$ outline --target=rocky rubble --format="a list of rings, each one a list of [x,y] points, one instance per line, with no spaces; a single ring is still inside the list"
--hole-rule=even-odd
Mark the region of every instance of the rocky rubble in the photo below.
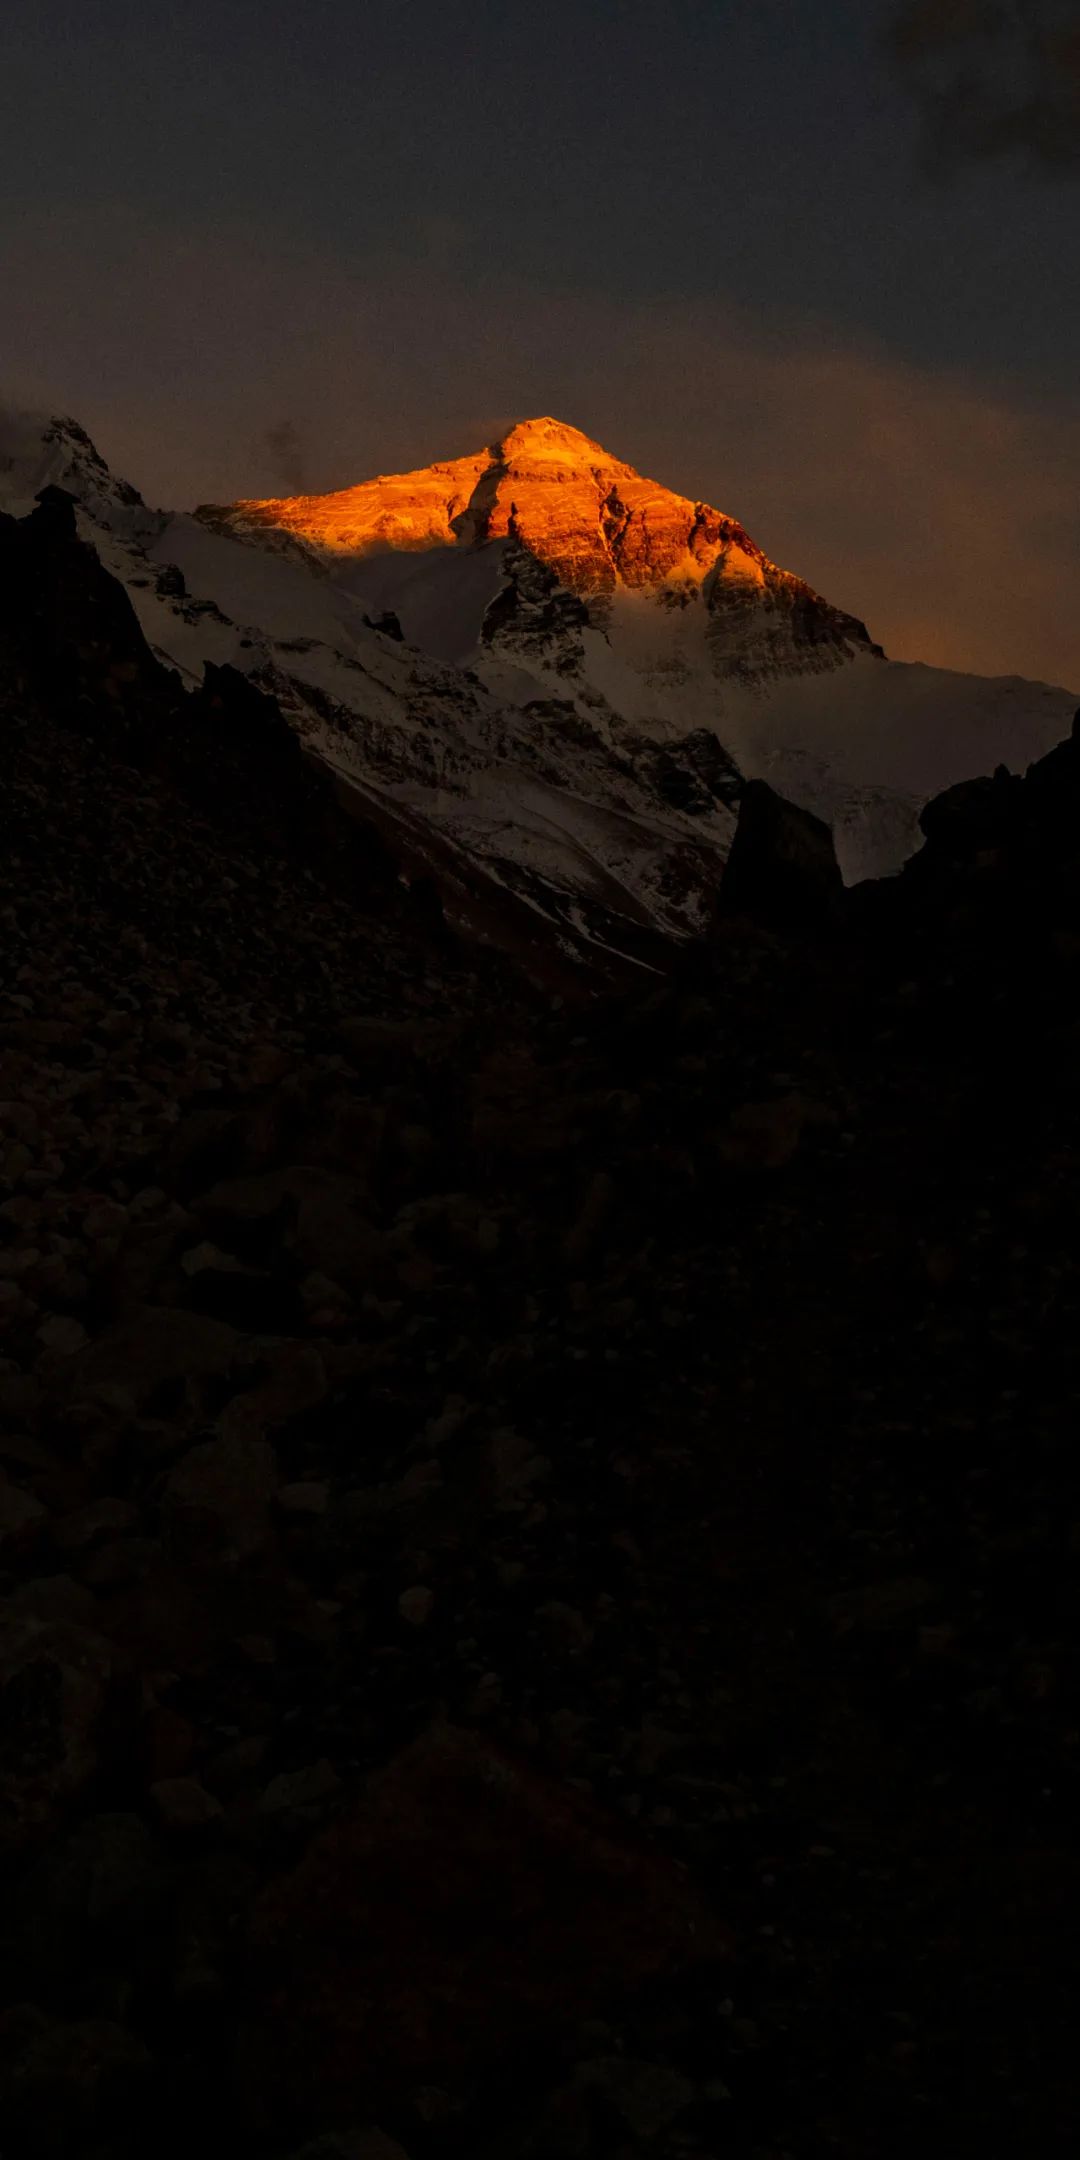
[[[393,877],[315,848],[287,766],[267,759],[263,806],[237,803],[227,680],[213,725],[140,666],[114,700],[108,637],[70,658],[66,602],[38,658],[4,617],[0,1232],[0,2100],[4,2157],[242,2152],[272,2160],[569,2160],[1071,2149],[1075,2131],[1077,1680],[1076,980],[1080,908],[1072,819],[1080,745],[1029,777],[934,806],[924,853],[903,880],[777,930],[731,902],[676,978],[570,1008],[425,931]]]

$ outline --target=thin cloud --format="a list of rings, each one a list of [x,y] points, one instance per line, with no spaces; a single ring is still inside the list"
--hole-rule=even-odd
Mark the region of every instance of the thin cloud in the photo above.
[[[294,420],[286,417],[266,429],[262,438],[263,447],[269,458],[271,471],[275,480],[280,482],[285,494],[301,494],[307,492],[307,463],[300,430]]]
[[[906,0],[893,11],[887,34],[888,48],[901,78],[920,111],[925,147],[934,169],[946,174],[971,161],[1020,160],[1029,170],[1049,176],[1080,175],[1080,0]]]

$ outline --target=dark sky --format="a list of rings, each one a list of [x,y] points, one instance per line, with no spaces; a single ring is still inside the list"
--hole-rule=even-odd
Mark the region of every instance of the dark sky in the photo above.
[[[303,0],[3,0],[0,60],[0,379],[18,400],[71,409],[150,499],[178,502],[348,482],[477,447],[511,418],[553,411],[655,477],[739,515],[770,552],[859,614],[897,655],[1080,683],[1080,161],[1044,169],[1013,154],[965,157],[947,174],[930,163],[909,78],[886,44],[892,0]]]

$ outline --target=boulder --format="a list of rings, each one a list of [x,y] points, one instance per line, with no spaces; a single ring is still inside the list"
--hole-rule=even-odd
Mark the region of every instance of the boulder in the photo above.
[[[235,1433],[197,1443],[170,1472],[163,1496],[163,1517],[170,1547],[177,1556],[196,1565],[226,1565],[249,1560],[272,1541],[270,1506],[278,1483],[274,1450],[263,1439]]]
[[[408,2160],[408,2155],[398,2141],[390,2137],[377,2127],[365,2129],[326,2133],[303,2146],[302,2150],[290,2156],[290,2160]]]
[[[113,2131],[135,2136],[141,2144],[139,2117],[151,2090],[152,2063],[144,2044],[124,2027],[102,2019],[57,2023],[34,2005],[21,2002],[0,2015],[0,2105],[5,2127],[5,2148],[13,2154],[64,2156],[99,2149],[97,2140]]]
[[[77,1958],[120,1959],[128,1965],[159,1961],[168,1954],[169,1887],[153,1837],[139,1815],[117,1812],[96,1814],[80,1824],[46,1866],[35,1902],[36,1961],[46,1967],[51,1957],[54,1972]]]
[[[197,1778],[180,1776],[157,1781],[150,1787],[150,1798],[162,1829],[171,1836],[186,1839],[202,1837],[220,1822],[224,1813],[220,1801],[204,1787]]]
[[[108,1644],[90,1630],[60,1619],[46,1620],[29,1610],[10,1607],[0,1614],[0,1848],[21,1848],[54,1823],[65,1806],[85,1788],[98,1766],[98,1746],[113,1670],[113,1655]]]
[[[222,1413],[218,1428],[226,1437],[243,1436],[256,1439],[264,1433],[318,1407],[327,1398],[328,1384],[324,1362],[314,1345],[288,1341],[267,1350],[262,1373],[255,1386],[235,1396]]]
[[[299,1165],[223,1181],[193,1203],[197,1215],[211,1228],[215,1241],[227,1251],[253,1257],[271,1240],[280,1240],[309,1269],[322,1270],[349,1288],[366,1288],[383,1241],[364,1214],[365,1188],[362,1180],[315,1165]]]
[[[268,2079],[287,2107],[355,2117],[397,2078],[453,2079],[500,2057],[542,2029],[594,2015],[629,1983],[723,1953],[727,1939],[688,1878],[593,1804],[470,1732],[438,1725],[374,1777],[361,1807],[317,1837],[292,1875],[267,1887],[252,1913],[249,1947],[257,2010],[246,2043],[247,2076],[257,2087]]]
[[[6,1562],[14,1552],[21,1552],[34,1545],[47,1520],[46,1510],[32,1494],[10,1480],[0,1471],[0,1552]]]
[[[212,1318],[173,1307],[147,1305],[132,1318],[111,1329],[64,1362],[63,1385],[77,1398],[104,1385],[116,1385],[126,1390],[140,1409],[163,1387],[175,1388],[197,1404],[207,1383],[228,1373],[240,1338],[235,1329]]]

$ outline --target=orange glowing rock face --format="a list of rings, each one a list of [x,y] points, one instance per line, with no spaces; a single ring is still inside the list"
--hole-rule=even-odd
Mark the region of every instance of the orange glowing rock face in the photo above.
[[[745,587],[802,584],[776,568],[734,520],[645,479],[579,431],[548,417],[520,422],[501,441],[476,454],[409,473],[375,479],[327,495],[240,501],[219,513],[234,530],[267,527],[290,535],[327,557],[474,545],[510,535],[553,570],[563,585],[581,594],[700,580],[722,556],[724,573]]]

